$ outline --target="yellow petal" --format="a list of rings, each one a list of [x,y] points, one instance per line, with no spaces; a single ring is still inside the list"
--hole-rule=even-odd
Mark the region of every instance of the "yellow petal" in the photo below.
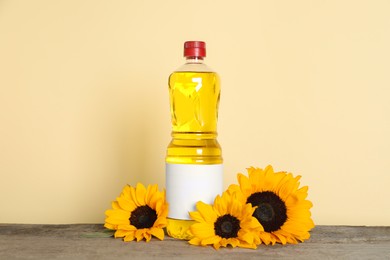
[[[117,201],[113,201],[112,204],[112,208],[115,209],[121,209]]]
[[[131,187],[128,185],[126,185],[123,189],[120,195],[120,197],[121,197],[127,200],[131,200],[130,193]]]
[[[136,198],[139,204],[142,205],[146,205],[145,197],[146,193],[146,189],[144,185],[140,183],[137,183],[136,188]]]
[[[157,210],[155,211],[160,211],[160,207],[162,206],[166,203],[164,197],[161,195],[164,193],[158,192],[155,193],[150,195],[150,198],[148,202],[147,203],[151,208]]]
[[[261,173],[258,171],[251,171],[247,174],[249,175],[249,180],[251,184],[252,189],[251,193],[257,192],[258,190],[258,188],[257,188],[261,183]]]
[[[272,242],[272,237],[270,233],[266,232],[258,232],[257,234],[262,242],[263,243],[267,245],[271,244]]]
[[[229,201],[233,195],[229,195],[229,193],[228,192],[224,192],[221,197],[219,194],[215,199],[213,207],[213,209],[217,216],[217,218],[219,217],[227,214],[230,208],[228,208],[229,204],[230,204]],[[216,221],[215,219],[214,222]]]
[[[256,249],[257,247],[257,245],[253,243],[251,244],[243,242],[241,242],[239,246],[240,247],[250,249]]]
[[[295,195],[297,199],[297,200],[302,201],[303,201],[307,198],[308,194],[306,192],[302,192],[298,190],[295,194]]]
[[[232,184],[228,187],[227,191],[230,195],[234,194],[236,192],[241,191],[239,186],[236,184]]]
[[[205,221],[210,223],[214,223],[215,222],[217,218],[217,214],[214,211],[211,205],[206,204],[200,201],[198,203],[197,201],[196,207],[198,211],[202,216]]]
[[[150,201],[150,200],[153,194],[156,194],[158,191],[158,185],[156,184],[152,185],[148,185],[145,196],[145,201],[148,206]]]
[[[209,245],[217,243],[220,241],[220,237],[218,236],[212,236],[201,240],[201,245]]]
[[[241,213],[242,213],[240,209],[241,209],[241,204],[237,201],[239,200],[231,200],[231,203],[230,201],[228,208],[228,212],[226,212],[232,216],[239,218],[241,217]]]
[[[242,174],[238,174],[237,178],[240,185],[241,189],[245,196],[247,196],[252,193],[251,184],[248,178]]]
[[[222,247],[226,247],[228,244],[228,240],[225,238],[221,238],[219,237],[220,240],[219,243]]]
[[[262,182],[262,191],[274,191],[278,185],[279,184],[275,182],[275,176],[276,176],[273,171],[272,167],[267,167],[265,170],[264,180]]]
[[[151,234],[161,240],[165,239],[164,238],[164,233],[163,229],[159,228],[152,228],[151,230]]]
[[[251,217],[250,222],[246,223],[247,227],[251,229],[256,230],[256,232],[263,231],[264,231],[264,229],[260,222],[255,217]]]
[[[104,226],[105,228],[113,230],[117,230],[118,229],[118,225],[107,223],[105,223]]]
[[[130,200],[134,202],[135,203],[137,207],[142,206],[145,204],[140,204],[137,199],[136,190],[134,187],[130,187]]]
[[[163,228],[167,226],[167,219],[165,218],[158,218],[155,222],[153,226],[153,227],[158,228]]]
[[[277,239],[277,241],[284,245],[287,243],[286,237],[282,235],[277,231],[276,231],[272,233]]]
[[[197,245],[197,246],[201,245],[201,239],[197,238],[198,237],[193,237],[190,241],[189,239],[189,243],[192,245]]]
[[[132,225],[128,224],[123,225],[123,224],[119,225],[118,224],[118,229],[130,231],[135,231],[136,229],[136,227]]]
[[[132,201],[128,200],[127,200],[123,197],[118,197],[117,200],[118,204],[120,207],[122,209],[126,211],[131,212],[136,208],[136,206]]]
[[[263,171],[264,170],[260,168],[250,167],[246,169],[248,170],[247,171],[248,175],[250,175],[254,173],[256,173],[260,175],[262,175]]]
[[[239,244],[240,246],[240,242],[239,240],[235,238],[232,238],[228,240],[228,244],[229,244],[234,248],[238,246]]]
[[[146,233],[144,229],[137,229],[135,232],[135,238],[137,239],[137,243],[138,242],[144,238],[144,233]]]
[[[153,223],[153,227],[159,228],[163,228],[167,226],[167,219],[165,214],[165,217],[158,216],[158,217],[154,224]]]
[[[279,188],[279,192],[278,193],[279,197],[283,198],[287,198],[291,195],[296,192],[297,184],[295,180],[293,178],[285,183]]]
[[[107,217],[125,218],[123,219],[125,219],[130,217],[130,213],[131,212],[120,209],[115,209],[111,210],[108,210],[105,212]]]
[[[292,244],[297,244],[298,242],[294,237],[290,236],[288,237],[287,238],[287,243]]]
[[[195,223],[190,226],[190,232],[196,237],[203,238],[201,239],[210,237],[215,236],[214,226],[213,224],[205,223]]]
[[[124,237],[126,236],[131,232],[133,231],[122,230],[120,229],[116,231],[114,235],[116,239],[117,238],[120,237]]]
[[[132,232],[128,234],[124,237],[124,241],[127,242],[133,241],[135,238],[134,234],[136,233],[134,232]]]
[[[124,218],[117,215],[112,215],[114,216],[107,217],[105,220],[105,222],[111,224],[122,225],[129,224],[129,220],[128,218]]]
[[[277,172],[273,174],[273,180],[274,184],[272,190],[275,194],[278,194],[280,189],[286,182],[292,178],[292,174],[291,176],[286,174],[286,172]]]
[[[217,250],[219,250],[220,246],[221,246],[220,243],[217,243],[213,244],[213,247]]]
[[[254,236],[255,236],[253,233],[249,232],[239,232],[238,235],[239,238],[240,236],[240,239],[250,244],[252,244],[254,240]]]
[[[291,221],[287,221],[281,228],[283,230],[289,233],[294,233],[298,234],[300,233],[309,231],[311,228],[310,224],[308,225],[305,223],[295,222]]]
[[[274,174],[274,171],[272,165],[268,165],[264,170],[265,174],[272,174],[270,175]]]
[[[147,232],[146,231],[143,235],[146,240],[146,242],[149,242],[151,239],[152,235]]]
[[[201,214],[197,211],[193,212],[189,212],[189,214],[192,220],[199,222],[205,222],[205,221]]]

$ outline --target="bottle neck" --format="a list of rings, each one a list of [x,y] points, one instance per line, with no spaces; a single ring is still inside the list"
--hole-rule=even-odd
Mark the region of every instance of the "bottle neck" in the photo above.
[[[204,62],[204,57],[194,56],[188,56],[187,58],[186,56],[186,61],[182,66],[175,70],[177,72],[183,71],[202,72],[213,72]]]
[[[202,64],[204,63],[204,59],[203,57],[195,56],[192,57],[191,55],[190,57],[186,57],[186,64]]]

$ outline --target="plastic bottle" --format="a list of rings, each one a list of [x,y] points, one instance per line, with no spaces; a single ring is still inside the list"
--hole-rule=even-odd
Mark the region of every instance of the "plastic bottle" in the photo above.
[[[167,148],[166,163],[166,191],[169,207],[167,233],[172,237],[180,239],[190,239],[188,232],[189,225],[193,224],[188,213],[195,210],[195,203],[201,200],[205,203],[212,204],[217,194],[221,194],[223,190],[223,172],[221,148],[217,140],[217,129],[218,109],[220,97],[220,80],[218,74],[210,69],[204,62],[206,51],[205,43],[200,41],[189,41],[184,43],[184,56],[186,60],[185,64],[172,73],[169,78],[169,85],[170,107],[172,123],[172,140]]]

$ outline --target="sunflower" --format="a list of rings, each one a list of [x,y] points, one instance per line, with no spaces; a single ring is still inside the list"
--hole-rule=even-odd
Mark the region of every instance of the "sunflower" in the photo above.
[[[219,249],[221,246],[226,247],[230,245],[233,247],[256,248],[261,242],[257,234],[263,230],[259,222],[252,216],[255,210],[250,204],[241,203],[235,196],[236,195],[225,192],[221,196],[217,195],[212,206],[199,201],[196,205],[197,211],[190,212],[190,216],[195,222],[189,229],[189,233],[192,238],[189,243],[193,245],[198,245],[202,246],[213,245],[215,249]]]
[[[264,244],[272,244],[279,243],[284,244],[288,243],[295,244],[310,238],[310,230],[314,227],[314,223],[311,218],[310,208],[312,207],[312,203],[306,199],[307,195],[308,187],[306,186],[299,188],[299,180],[301,176],[293,177],[292,173],[280,172],[274,172],[272,166],[267,166],[264,170],[259,168],[252,167],[247,169],[249,177],[239,173],[237,178],[240,185],[230,185],[227,192],[230,194],[235,194],[243,202],[251,205],[256,208],[253,215],[263,226],[264,230],[258,235]]]
[[[167,224],[168,205],[165,201],[165,191],[162,192],[158,191],[158,185],[149,185],[147,188],[139,182],[135,188],[128,185],[124,187],[123,191],[117,199],[112,204],[112,209],[110,209],[105,212],[106,216],[105,225],[106,228],[116,230],[115,235],[116,238],[123,237],[125,241],[132,241],[135,239],[139,241],[144,238],[148,243],[153,235],[162,241],[164,238],[164,233],[163,229]]]

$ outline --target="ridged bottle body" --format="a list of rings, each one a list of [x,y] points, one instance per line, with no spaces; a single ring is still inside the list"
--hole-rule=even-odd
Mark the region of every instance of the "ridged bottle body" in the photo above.
[[[218,111],[220,96],[220,80],[218,75],[201,62],[189,62],[170,75],[169,80],[170,109],[172,124],[172,140],[168,146],[166,158],[166,185],[169,208],[167,232],[170,236],[180,239],[191,239],[187,231],[192,222],[187,212],[195,210],[195,205],[198,200],[207,203],[212,203],[216,195],[222,193],[222,155],[221,148],[217,140],[217,129]]]
[[[219,76],[214,72],[187,72],[174,72],[169,78],[170,107],[172,122],[172,140],[168,147],[166,162],[171,163],[200,164],[215,164],[222,163],[221,149],[216,138],[217,133],[218,108],[220,96],[220,83]]]

